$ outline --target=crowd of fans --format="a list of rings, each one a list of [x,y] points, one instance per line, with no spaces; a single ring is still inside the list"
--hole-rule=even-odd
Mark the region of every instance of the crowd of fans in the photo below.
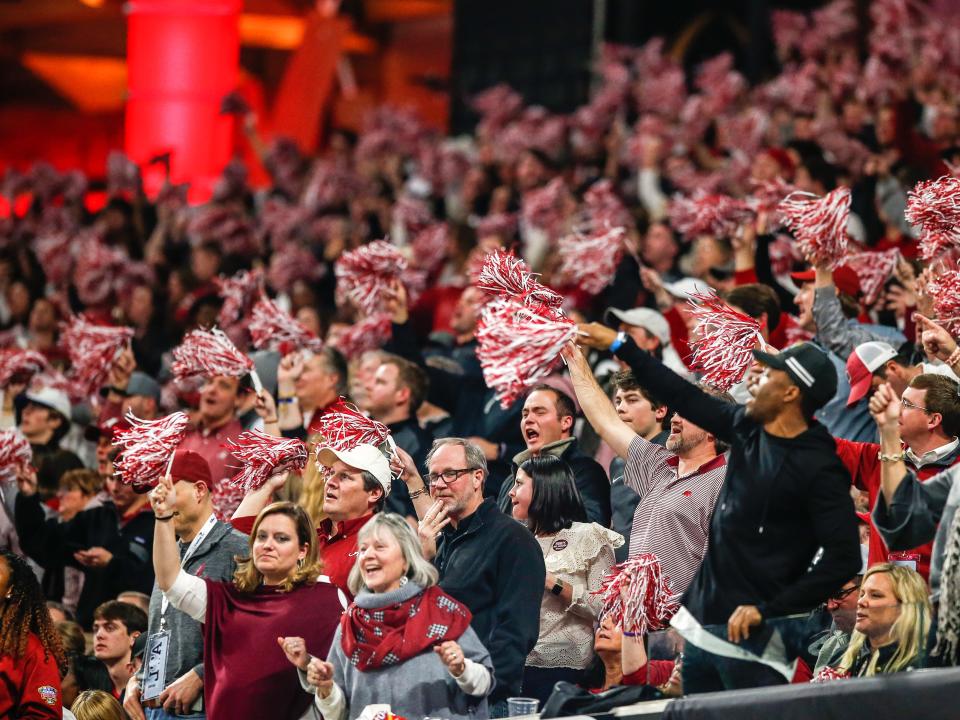
[[[959,159],[960,26],[900,0],[871,3],[866,58],[857,54],[854,3],[837,0],[810,15],[777,10],[772,22],[782,72],[751,88],[724,54],[688,75],[657,39],[638,49],[607,47],[598,62],[599,85],[590,103],[565,117],[528,105],[508,87],[495,87],[474,100],[480,121],[471,137],[444,138],[396,108],[376,113],[360,135],[335,131],[320,158],[306,158],[287,140],[265,142],[240,99],[228,99],[273,180],[265,190],[249,188],[243,164],[231,161],[206,205],[188,206],[185,188],[167,183],[153,200],[144,196],[138,167],[118,154],[109,159],[105,208],[87,212],[85,177],[38,164],[23,175],[9,169],[1,189],[17,211],[0,221],[0,423],[28,440],[33,463],[6,466],[0,484],[0,716],[95,718],[377,717],[504,717],[518,696],[546,703],[558,681],[595,693],[636,685],[654,697],[888,673],[960,661],[960,534],[953,469],[960,459],[960,393],[955,241],[948,231],[932,239],[904,217],[915,184],[952,174]],[[476,284],[481,265],[500,249],[514,253],[565,299],[563,311],[578,322],[577,341],[513,403],[492,381],[478,336],[491,295]],[[693,308],[708,288],[759,327],[748,374],[728,384],[706,382],[694,357],[709,327]],[[838,187],[850,188],[849,258],[818,256],[783,230],[776,203],[794,190],[824,196]],[[114,434],[177,411],[187,412],[190,427],[153,490],[123,481]],[[70,374],[71,349],[60,342],[61,326],[77,313],[98,324],[130,327],[133,336],[89,397]],[[211,375],[197,382],[175,378],[172,353],[191,329],[217,325],[253,360],[263,391],[247,376]],[[242,466],[229,443],[251,430],[307,442],[307,466],[247,489],[232,481]],[[339,259],[385,236],[406,257],[404,270],[379,307],[344,292]],[[390,432],[389,444],[336,443],[324,432],[345,397]],[[251,329],[251,298],[260,293],[301,324],[301,341],[262,342]],[[730,228],[693,229],[689,208],[718,196],[746,200],[748,208]],[[31,377],[1,370],[26,349],[42,354],[45,366]]]

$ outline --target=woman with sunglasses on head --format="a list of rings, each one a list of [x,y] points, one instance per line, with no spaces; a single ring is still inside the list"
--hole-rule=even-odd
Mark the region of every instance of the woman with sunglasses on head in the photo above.
[[[191,575],[181,569],[179,549],[171,521],[176,508],[176,489],[167,475],[151,493],[150,499],[156,518],[153,554],[157,582],[170,604],[203,624],[204,698],[208,720],[230,720],[243,717],[297,720],[309,709],[310,701],[301,691],[297,672],[286,660],[297,655],[299,667],[305,670],[309,658],[301,651],[305,643],[325,654],[331,643],[343,606],[340,593],[332,584],[316,581],[322,570],[318,558],[316,529],[303,508],[289,502],[272,503],[261,511],[254,522],[249,542],[250,556],[239,560],[232,582],[218,582]]]
[[[871,566],[864,575],[860,588],[855,622],[849,644],[839,650],[835,658],[824,667],[814,680],[824,680],[839,677],[859,677],[899,672],[922,666],[931,620],[931,613],[927,585],[919,574],[910,568],[889,563]]]
[[[513,517],[527,526],[536,538],[542,550],[547,571],[541,607],[539,638],[532,652],[528,655],[524,672],[523,694],[545,702],[557,681],[580,683],[593,657],[593,624],[601,609],[602,600],[590,592],[600,587],[601,580],[615,562],[614,549],[624,543],[622,536],[598,524],[589,522],[570,467],[561,459],[549,455],[531,457],[519,467],[510,494]]]
[[[349,578],[349,588],[356,598],[343,616],[327,661],[312,657],[302,678],[304,689],[315,694],[316,706],[326,720],[353,720],[371,704],[388,704],[393,714],[411,718],[434,716],[456,720],[488,717],[487,695],[493,687],[491,656],[471,627],[471,611],[437,587],[438,570],[423,556],[417,535],[399,514],[383,513],[374,515],[358,534],[358,556]],[[299,656],[289,656],[291,663],[298,664]]]

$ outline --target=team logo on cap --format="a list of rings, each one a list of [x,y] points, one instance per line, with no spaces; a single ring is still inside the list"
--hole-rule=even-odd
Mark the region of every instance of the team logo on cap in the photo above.
[[[38,693],[41,697],[48,705],[52,706],[56,705],[58,693],[56,687],[45,685],[37,688]]]

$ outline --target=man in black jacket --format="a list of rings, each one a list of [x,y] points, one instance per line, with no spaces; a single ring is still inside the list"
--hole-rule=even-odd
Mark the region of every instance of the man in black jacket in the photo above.
[[[528,458],[542,454],[549,454],[565,461],[571,468],[586,511],[588,520],[609,528],[611,520],[610,495],[610,483],[601,465],[581,451],[577,439],[571,435],[577,407],[569,396],[550,385],[541,384],[533,387],[527,395],[522,409],[520,425],[523,438],[527,446],[526,450],[514,456],[511,476],[501,487],[498,498],[498,505],[503,512],[510,514],[512,505],[509,493],[514,483],[517,470]]]
[[[684,605],[674,622],[685,616],[693,626],[727,624],[727,640],[736,644],[755,635],[752,645],[767,634],[765,620],[810,610],[827,599],[859,570],[861,563],[856,516],[849,493],[850,476],[836,454],[835,441],[812,417],[836,392],[837,375],[827,355],[808,342],[774,355],[753,351],[765,368],[746,407],[730,405],[714,398],[685,381],[635,346],[631,339],[598,324],[583,326],[589,346],[610,350],[629,364],[638,381],[684,416],[731,446],[726,480],[712,516],[707,557],[682,600]],[[688,641],[683,667],[685,692],[691,693],[783,683],[788,679],[769,666],[707,652]]]
[[[429,487],[436,504],[421,518],[420,534],[426,545],[430,545],[441,529],[439,549],[433,561],[440,573],[439,587],[468,606],[473,616],[472,627],[490,653],[497,685],[489,698],[491,717],[506,717],[506,697],[520,695],[525,659],[538,640],[540,611],[546,576],[543,554],[534,536],[522,525],[500,512],[493,500],[482,497],[487,463],[481,450],[466,440],[454,438],[436,440],[427,459]]]

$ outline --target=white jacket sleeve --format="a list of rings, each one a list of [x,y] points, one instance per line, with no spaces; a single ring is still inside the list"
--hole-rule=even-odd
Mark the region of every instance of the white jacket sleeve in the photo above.
[[[345,697],[339,685],[333,682],[331,691],[327,697],[323,699],[318,693],[315,697],[315,704],[317,708],[323,716],[324,720],[345,720],[347,712],[347,706]]]
[[[657,170],[649,168],[640,168],[638,175],[638,196],[642,204],[649,214],[651,221],[663,220],[667,213],[668,198],[660,188],[660,176]]]
[[[465,658],[465,670],[459,677],[453,676],[458,686],[465,694],[477,697],[483,697],[487,695],[491,686],[491,676],[489,671],[484,665]]]
[[[201,622],[205,620],[207,604],[207,594],[206,583],[202,579],[192,575],[181,569],[174,582],[164,594],[170,603],[176,608],[184,612],[196,621]]]

